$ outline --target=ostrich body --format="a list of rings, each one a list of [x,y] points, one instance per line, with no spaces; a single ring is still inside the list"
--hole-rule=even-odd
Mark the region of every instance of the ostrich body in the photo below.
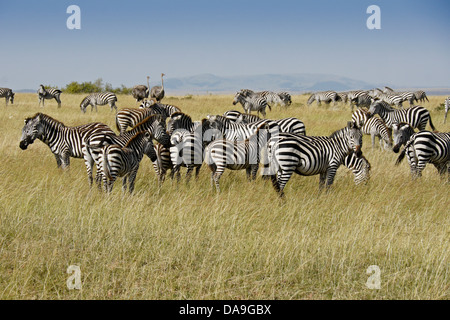
[[[151,88],[150,95],[151,98],[154,98],[158,101],[157,102],[161,101],[164,97],[165,94],[163,80],[164,73],[162,73],[161,76],[161,86],[155,86]]]

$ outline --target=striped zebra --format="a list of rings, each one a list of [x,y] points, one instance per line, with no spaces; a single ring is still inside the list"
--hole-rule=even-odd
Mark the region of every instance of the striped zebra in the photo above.
[[[234,97],[233,101],[233,105],[240,103],[247,114],[251,113],[251,111],[257,111],[258,117],[260,112],[265,118],[266,114],[265,110],[268,106],[271,111],[271,106],[267,103],[267,99],[255,93],[249,93],[246,95],[241,92],[237,92]]]
[[[118,111],[116,115],[116,127],[119,132],[122,133],[126,131],[128,127],[132,128],[142,121],[147,118],[151,115],[157,115],[162,123],[165,123],[166,117],[162,114],[157,112],[151,108],[142,109],[138,108],[123,108]]]
[[[165,180],[165,177],[168,170],[171,170],[170,176],[173,180],[174,171],[172,170],[173,166],[170,155],[170,148],[165,147],[160,143],[154,143],[154,147],[156,155],[156,159],[153,163],[153,167],[155,171],[158,181],[159,189]]]
[[[95,109],[97,113],[97,105],[104,105],[108,104],[110,106],[111,110],[112,111],[114,107],[117,113],[117,106],[114,104],[117,102],[117,98],[115,94],[110,92],[106,92],[104,93],[93,93],[85,97],[80,104],[80,109],[81,109],[83,113],[85,113],[88,106],[91,105],[91,112]]]
[[[396,165],[400,164],[406,154],[410,166],[412,177],[415,178],[420,177],[427,163],[433,164],[436,168],[441,176],[448,174],[448,182],[450,182],[450,133],[435,133],[427,131],[420,131],[411,136],[411,137],[400,154],[396,162]]]
[[[198,127],[202,125],[202,121],[192,121],[192,118],[188,115],[184,113],[180,112],[176,112],[171,115],[168,121],[168,126],[167,124],[169,134],[171,134],[177,129],[185,129],[191,132],[195,131]]]
[[[113,144],[104,146],[100,154],[99,161],[101,164],[102,175],[105,192],[111,192],[115,181],[119,177],[123,177],[123,192],[127,191],[127,184],[129,193],[132,193],[134,189],[136,175],[138,171],[143,155],[146,154],[152,161],[156,161],[156,155],[152,141],[152,135],[147,132],[139,132],[130,139],[125,146]]]
[[[103,133],[116,134],[106,125],[98,122],[72,127],[65,126],[63,123],[43,113],[38,113],[33,116],[25,119],[25,124],[22,130],[22,134],[19,146],[22,150],[26,150],[28,146],[38,139],[45,143],[50,149],[55,156],[58,168],[67,169],[70,164],[70,157],[77,158],[84,158],[85,139],[91,135],[99,132]],[[88,166],[87,161],[85,166]]]
[[[386,126],[384,121],[377,117],[371,117],[368,110],[364,108],[362,108],[353,112],[352,117],[352,121],[356,123],[360,127],[363,134],[370,135],[372,143],[372,148],[376,147],[375,146],[375,138],[378,137],[381,148],[383,148],[382,143],[384,143],[384,149],[387,150],[392,148],[392,130]]]
[[[385,102],[391,105],[394,105],[403,108],[402,104],[404,100],[401,96],[394,93],[385,93],[381,90],[377,88],[372,90],[368,93],[372,98],[380,100]]]
[[[369,108],[371,103],[372,103],[372,97],[367,94],[361,94],[351,100],[351,107],[353,112],[353,105],[355,105],[359,108],[363,107],[365,108]]]
[[[374,101],[371,105],[369,109],[370,115],[378,114],[390,129],[394,123],[405,122],[409,124],[414,128],[418,128],[420,131],[425,130],[428,121],[433,130],[436,130],[432,122],[430,113],[427,109],[420,106],[414,106],[406,109],[396,110],[390,109],[378,101]]]
[[[362,137],[362,133],[355,123],[350,122],[347,127],[334,133],[327,139],[311,139],[311,137],[294,135],[280,139],[279,137],[271,138],[268,144],[268,151],[269,171],[274,189],[279,193],[280,197],[284,196],[284,189],[287,183],[294,172],[300,175],[310,176],[320,174],[319,187],[321,191],[326,183],[327,190],[333,182],[338,168],[344,162],[344,158],[351,152],[354,151],[357,157],[361,157]]]
[[[425,101],[429,102],[428,98],[426,94],[423,90],[416,90],[418,91],[414,91],[415,99],[416,101],[421,102],[425,102]]]
[[[153,100],[145,100],[139,107],[139,108],[144,109],[152,109],[154,113],[158,113],[163,115],[165,118],[170,117],[173,113],[178,112],[182,112],[180,108],[174,105],[162,104],[158,102],[154,104]]]
[[[284,92],[279,92],[277,93],[281,100],[281,106],[283,107],[287,107],[291,105],[292,103],[292,99],[291,95],[287,92],[282,91]]]
[[[261,118],[255,115],[243,113],[239,111],[233,110],[228,110],[230,111],[227,111],[222,115],[230,121],[235,122],[239,120],[240,122],[244,123],[248,123],[255,122],[261,120]]]
[[[315,100],[316,101],[318,106],[320,106],[322,101],[323,102],[327,103],[325,104],[331,104],[329,103],[333,102],[335,106],[336,104],[340,99],[339,95],[334,91],[324,91],[320,92],[317,92],[312,94],[309,98],[307,102],[308,106],[312,104]]]
[[[42,103],[43,108],[44,106],[44,101],[47,99],[55,99],[55,100],[58,104],[58,108],[61,107],[61,103],[60,96],[62,92],[60,89],[52,88],[47,88],[47,89],[41,84],[39,89],[37,91],[38,96],[39,100],[39,107]]]
[[[394,123],[392,127],[392,132],[394,144],[393,149],[394,153],[398,153],[402,145],[404,145],[408,142],[411,137],[411,136],[415,134],[414,128],[413,128],[407,123],[402,122],[400,123]]]
[[[205,149],[205,157],[204,162],[207,164],[211,171],[211,181],[212,185],[215,185],[217,192],[220,192],[220,187],[219,182],[222,175],[226,169],[235,170],[246,170],[247,176],[250,180],[255,180],[259,166],[262,149],[266,147],[267,141],[270,136],[269,127],[268,123],[264,123],[258,127],[254,135],[250,136],[248,139],[240,141],[233,141],[222,139],[212,141]]]
[[[447,115],[448,112],[450,108],[450,97],[447,97],[445,101],[445,106],[444,106],[445,108],[444,113],[445,111],[444,116],[444,124],[446,123]]]
[[[118,137],[115,133],[107,132],[100,132],[91,134],[85,140],[87,147],[83,149],[85,161],[90,166],[86,165],[90,187],[92,184],[92,169],[95,162],[97,170],[96,180],[97,184],[101,183],[101,164],[99,159],[102,148],[106,145],[110,145],[114,144],[124,147],[132,137],[141,132],[149,132],[155,140],[167,147],[170,147],[170,138],[165,129],[165,123],[161,119],[160,115],[150,115],[135,126],[130,131],[122,132]]]
[[[14,101],[14,98],[15,94],[11,89],[7,88],[0,88],[0,98],[5,98],[6,107],[8,104],[8,102],[11,102],[12,105]]]
[[[306,135],[306,131],[305,126],[303,122],[297,118],[293,117],[288,117],[290,118],[286,118],[274,120],[270,120],[266,119],[248,123],[249,126],[255,128],[260,126],[261,124],[266,123],[275,124],[279,126],[280,132],[291,133],[301,135]],[[240,116],[236,122],[238,125],[239,123],[246,124]]]

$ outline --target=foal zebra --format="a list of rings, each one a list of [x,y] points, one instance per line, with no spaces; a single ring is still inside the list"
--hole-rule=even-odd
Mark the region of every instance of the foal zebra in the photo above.
[[[232,170],[239,170],[246,169],[247,177],[255,181],[257,172],[259,167],[261,151],[266,147],[267,139],[270,138],[269,125],[264,123],[258,127],[254,135],[250,136],[248,139],[240,141],[233,141],[222,139],[212,141],[205,149],[205,162],[212,172],[211,175],[211,183],[215,185],[218,193],[220,190],[219,180],[226,168]]]
[[[403,109],[399,110],[389,109],[384,105],[378,101],[376,101],[371,104],[369,111],[370,115],[378,114],[383,120],[390,129],[394,123],[405,122],[409,124],[414,128],[418,128],[420,131],[425,130],[428,121],[433,130],[436,130],[432,122],[430,114],[428,110],[420,106],[414,106],[407,109]]]
[[[433,164],[436,168],[441,176],[448,172],[448,182],[450,182],[450,133],[435,133],[427,131],[420,131],[411,136],[411,137],[400,154],[396,162],[396,165],[400,164],[406,153],[413,178],[420,177],[427,163]]]
[[[320,106],[322,101],[328,104],[332,102],[334,102],[334,106],[339,100],[340,102],[340,98],[336,91],[324,91],[322,92],[317,92],[312,94],[309,98],[307,102],[308,107],[310,105],[315,101],[316,101],[318,106]]]
[[[379,137],[380,147],[382,147],[382,143],[384,143],[384,149],[387,150],[392,148],[392,130],[386,126],[385,122],[379,118],[375,117],[371,117],[368,110],[364,108],[362,108],[353,112],[352,117],[352,121],[356,123],[361,129],[362,133],[367,135],[371,135],[372,147],[373,149],[375,146],[375,138]]]
[[[134,189],[136,175],[139,168],[140,163],[145,153],[152,161],[156,161],[156,154],[153,146],[151,133],[146,132],[140,132],[135,135],[129,140],[125,146],[113,144],[114,145],[107,145],[103,147],[99,157],[100,166],[101,168],[105,192],[111,192],[115,181],[119,177],[123,178],[123,190],[125,193],[128,183],[128,189],[129,193],[132,193]]]
[[[58,104],[58,108],[61,107],[61,103],[60,96],[62,92],[61,90],[54,88],[50,88],[46,89],[41,83],[40,87],[37,92],[39,100],[39,107],[42,103],[43,108],[45,99],[55,99]]]
[[[264,118],[266,114],[265,110],[268,106],[271,111],[271,106],[267,103],[267,99],[255,93],[249,92],[247,95],[242,92],[237,92],[234,97],[233,101],[233,105],[240,103],[243,107],[244,111],[248,114],[252,111],[257,111],[259,116],[260,111]]]
[[[81,109],[83,113],[85,113],[88,106],[91,105],[91,113],[95,107],[96,112],[98,111],[97,109],[97,105],[104,105],[109,104],[111,111],[112,111],[114,107],[117,113],[117,107],[114,102],[117,102],[117,98],[115,94],[110,92],[107,92],[103,93],[93,93],[85,97],[80,104],[80,109]]]
[[[362,133],[355,123],[351,122],[347,127],[336,132],[328,138],[320,139],[312,139],[306,136],[290,135],[281,139],[277,137],[269,139],[268,147],[269,173],[273,186],[280,196],[284,196],[284,189],[286,184],[294,172],[300,175],[309,176],[319,174],[320,176],[319,187],[321,191],[326,183],[327,190],[333,182],[338,168],[343,163],[345,158],[350,152],[354,151],[357,157],[361,157]]]
[[[14,98],[15,94],[11,89],[7,88],[0,88],[0,98],[5,98],[6,107],[8,104],[8,102],[11,102],[12,105],[14,101]]]

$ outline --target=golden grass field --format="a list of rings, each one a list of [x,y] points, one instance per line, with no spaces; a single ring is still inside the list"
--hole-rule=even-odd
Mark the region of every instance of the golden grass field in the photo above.
[[[71,168],[66,173],[57,168],[55,159],[46,145],[38,140],[24,151],[18,147],[24,118],[41,111],[71,126],[100,120],[115,129],[114,115],[107,106],[98,106],[98,112],[81,113],[79,105],[84,95],[61,94],[62,107],[58,110],[56,102],[47,100],[44,108],[38,106],[37,95],[18,93],[14,105],[4,106],[4,99],[0,100],[0,184],[0,299],[450,299],[450,245],[449,184],[440,178],[433,166],[427,166],[420,180],[412,181],[406,159],[399,167],[394,166],[397,154],[372,148],[369,135],[364,137],[363,152],[372,165],[371,179],[366,186],[354,186],[352,173],[344,167],[340,168],[329,193],[318,193],[319,177],[293,176],[286,186],[284,200],[279,199],[270,182],[265,180],[247,181],[244,171],[226,171],[221,180],[221,194],[211,187],[209,169],[204,165],[198,180],[186,185],[183,179],[178,186],[168,178],[159,192],[155,174],[148,157],[144,158],[138,173],[134,195],[122,194],[121,181],[117,181],[110,196],[94,188],[89,190],[84,160],[71,158]],[[288,109],[277,107],[267,113],[269,118],[297,117],[305,123],[308,135],[326,135],[345,126],[352,114],[348,106],[306,106],[307,95],[295,95]],[[177,105],[195,120],[232,109],[241,110],[241,106],[232,106],[233,95],[165,97],[164,103]],[[443,125],[443,110],[436,110],[446,97],[436,96],[422,105],[430,110],[434,124],[439,131],[450,131],[450,121]],[[70,265],[80,266],[82,288],[69,290],[66,283],[70,275],[66,271]],[[371,264],[380,267],[381,289],[369,289],[365,284],[370,275],[365,272]],[[118,107],[138,107],[131,96],[118,96]]]

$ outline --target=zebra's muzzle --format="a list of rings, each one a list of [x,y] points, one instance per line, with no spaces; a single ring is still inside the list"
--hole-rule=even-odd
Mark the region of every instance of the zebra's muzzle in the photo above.
[[[400,149],[400,145],[398,144],[394,146],[393,149],[392,149],[394,153],[398,153]]]
[[[355,149],[355,153],[358,158],[360,158],[362,155],[361,146],[356,146]]]
[[[29,144],[26,140],[21,140],[23,141],[20,141],[19,147],[23,150],[26,150]]]

